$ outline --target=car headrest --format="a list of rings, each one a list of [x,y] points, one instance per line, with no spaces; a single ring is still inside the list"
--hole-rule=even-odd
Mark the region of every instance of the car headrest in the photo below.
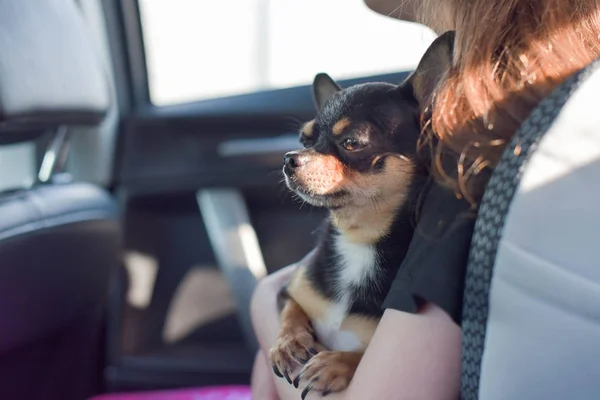
[[[96,125],[102,121],[110,103],[108,82],[101,60],[96,52],[82,13],[74,0],[46,0],[42,1],[0,1],[0,138],[16,141],[22,132],[24,141],[33,132],[47,130],[55,126],[66,125]]]

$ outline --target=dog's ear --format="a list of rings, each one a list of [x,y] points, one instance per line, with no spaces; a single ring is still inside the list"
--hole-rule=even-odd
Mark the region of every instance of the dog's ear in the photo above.
[[[415,97],[419,105],[421,111],[428,106],[432,99],[433,94],[438,84],[444,77],[453,64],[453,55],[455,31],[447,31],[434,40],[421,59],[416,69],[407,80],[399,88],[404,87],[406,90],[406,85],[410,86]]]
[[[340,86],[336,84],[334,80],[330,76],[325,73],[320,73],[315,76],[313,83],[313,98],[316,107],[319,112],[327,100],[331,99],[338,91],[342,90]]]

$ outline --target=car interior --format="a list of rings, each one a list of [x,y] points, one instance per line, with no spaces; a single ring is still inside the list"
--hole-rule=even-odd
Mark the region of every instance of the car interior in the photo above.
[[[258,279],[302,258],[315,244],[314,232],[325,213],[295,201],[282,184],[281,165],[284,153],[299,147],[297,128],[315,115],[309,83],[324,68],[344,86],[373,81],[397,83],[406,78],[435,35],[422,26],[376,14],[359,0],[323,3],[313,0],[291,5],[281,0],[256,0],[236,3],[192,0],[64,0],[18,1],[2,0],[0,8],[0,172],[0,398],[15,400],[83,400],[98,396],[209,387],[248,387],[257,346],[249,318],[249,301]],[[533,191],[523,189],[527,181],[549,174],[547,155],[560,148],[566,160],[581,160],[580,148],[565,148],[555,124],[573,124],[594,150],[600,148],[593,118],[566,118],[568,113],[587,111],[598,91],[587,89],[584,101],[579,93],[599,81],[596,64],[567,82],[540,107],[515,137],[488,188],[478,220],[468,273],[464,315],[463,399],[494,392],[517,354],[493,354],[494,343],[518,335],[522,358],[533,365],[551,348],[565,348],[559,336],[542,346],[536,338],[544,332],[543,322],[556,317],[559,309],[547,310],[533,300],[535,267],[526,255],[511,253],[510,242],[552,258],[564,237],[558,233],[542,245],[530,238],[539,237],[542,224],[530,210],[540,205],[560,216],[557,204],[565,185],[582,185],[575,171],[587,177],[597,168],[598,151],[586,153],[590,166],[568,161],[561,166],[563,179]],[[497,282],[520,278],[502,275],[503,265],[517,262],[529,267],[520,295],[528,299],[505,328],[494,322],[506,318],[506,311],[493,306],[496,296],[515,296],[511,288]],[[304,17],[314,15],[318,23],[329,23],[346,3],[348,12],[367,21],[374,31],[360,40],[343,19],[331,26],[340,31],[329,39],[299,31]],[[567,357],[553,372],[588,367],[591,373],[573,378],[582,385],[600,377],[593,363],[599,346],[585,343],[588,358]],[[376,44],[379,35],[405,35],[404,47],[390,53],[387,43]],[[598,330],[598,314],[591,304],[580,329]],[[570,238],[583,260],[591,258],[589,239]],[[581,297],[556,291],[560,307],[576,307]],[[588,228],[585,238],[597,238],[599,223],[564,221],[568,228],[579,222]],[[530,399],[544,388],[566,394],[571,386],[532,385]],[[569,289],[590,299],[596,289],[580,282]],[[593,210],[599,199],[596,192],[579,205]],[[365,51],[365,61],[355,63],[354,51]],[[598,273],[583,265],[580,275]],[[529,217],[529,231],[517,223]],[[526,315],[539,315],[522,327]],[[556,253],[556,264],[570,264]]]

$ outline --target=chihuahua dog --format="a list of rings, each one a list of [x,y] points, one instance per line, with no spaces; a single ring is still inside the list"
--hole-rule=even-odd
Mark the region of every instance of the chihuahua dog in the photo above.
[[[325,395],[343,390],[348,386],[383,313],[382,304],[406,254],[414,232],[413,218],[419,193],[427,176],[427,164],[417,150],[421,127],[421,116],[430,102],[433,90],[452,62],[454,32],[448,32],[436,39],[426,52],[415,71],[402,84],[368,83],[341,89],[327,74],[317,74],[313,84],[313,95],[318,111],[316,118],[302,126],[300,139],[305,149],[286,153],[283,170],[287,187],[304,201],[315,206],[328,208],[330,215],[324,226],[323,233],[310,261],[298,267],[291,281],[280,293],[281,328],[277,342],[269,353],[274,373],[296,387],[303,386],[302,399],[311,391]],[[299,365],[303,367],[293,380],[291,376]]]

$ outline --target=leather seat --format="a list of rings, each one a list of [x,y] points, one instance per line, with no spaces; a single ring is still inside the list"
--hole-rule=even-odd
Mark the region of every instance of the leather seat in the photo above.
[[[110,105],[108,83],[85,22],[74,0],[45,0],[41,1],[0,1],[0,145],[36,140],[44,135],[51,139],[36,183],[30,187],[13,189],[0,193],[0,398],[14,400],[83,399],[95,393],[102,376],[105,306],[110,275],[120,261],[121,227],[118,210],[112,197],[103,189],[87,183],[72,183],[61,174],[67,153],[70,131],[75,127],[100,125]]]

